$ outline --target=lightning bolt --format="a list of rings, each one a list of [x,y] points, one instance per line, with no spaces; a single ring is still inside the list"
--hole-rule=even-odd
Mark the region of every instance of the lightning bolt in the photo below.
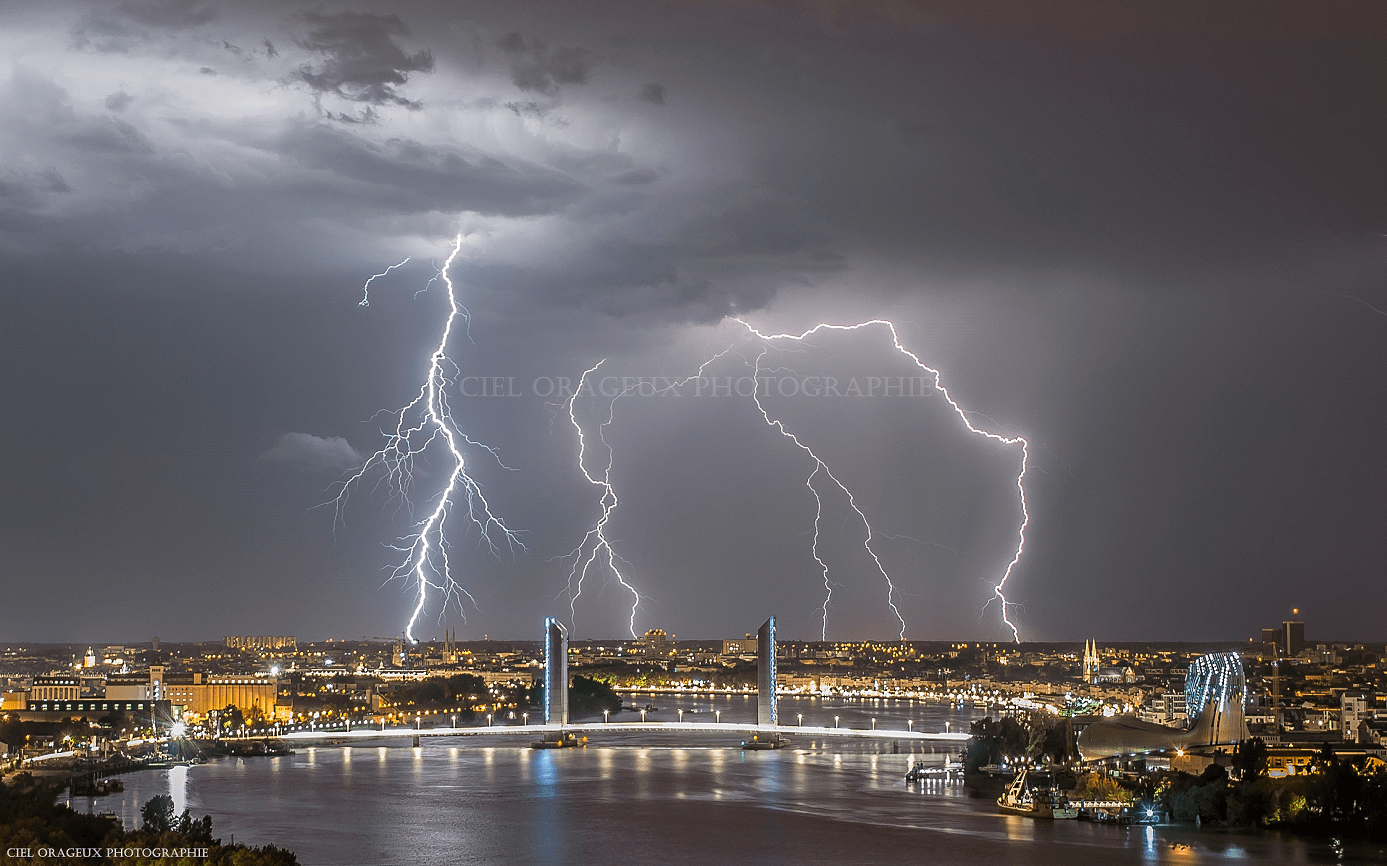
[[[372,282],[377,279],[386,276],[393,270],[402,266],[410,261],[410,257],[406,257],[403,261],[388,267],[383,272],[373,275],[367,279],[363,287],[363,297],[358,306],[369,307],[369,287]]]
[[[385,442],[342,486],[335,501],[339,522],[350,491],[378,471],[395,496],[408,505],[415,461],[438,442],[451,465],[446,481],[425,517],[416,523],[416,532],[388,545],[403,555],[388,579],[408,579],[415,587],[416,601],[405,629],[405,638],[414,642],[413,629],[423,612],[431,589],[441,592],[444,603],[456,599],[461,610],[461,595],[476,604],[475,598],[454,579],[450,563],[447,519],[463,500],[466,518],[479,529],[480,541],[495,555],[500,555],[503,543],[512,553],[525,547],[517,533],[493,514],[479,484],[468,474],[464,446],[480,447],[500,461],[496,451],[467,437],[453,417],[446,393],[460,369],[446,353],[456,321],[470,322],[468,311],[458,302],[455,288],[448,271],[463,245],[460,233],[436,277],[446,288],[447,314],[437,347],[430,354],[425,378],[416,397],[392,414],[395,429],[385,434]],[[371,281],[406,263],[408,259],[367,280],[367,290]],[[369,306],[367,298],[363,298],[360,306]]]
[[[1350,300],[1355,301],[1378,315],[1387,316],[1387,311],[1380,309],[1366,301],[1353,295],[1334,292],[1321,292],[1321,294],[1330,294]]]
[[[576,603],[582,593],[584,580],[596,562],[603,559],[608,570],[633,598],[627,625],[633,639],[638,637],[635,623],[642,596],[616,564],[624,561],[615,551],[606,533],[612,514],[620,503],[611,480],[611,474],[615,458],[614,450],[605,436],[607,428],[614,422],[617,402],[623,397],[639,390],[644,384],[624,388],[615,395],[609,405],[605,420],[598,424],[597,437],[606,453],[606,461],[597,477],[587,467],[587,439],[576,413],[575,403],[591,376],[605,363],[604,359],[583,372],[573,393],[566,402],[568,416],[576,432],[579,446],[577,457],[578,469],[589,483],[602,488],[599,517],[580,542],[568,555],[573,561],[567,584],[570,601],[571,623],[576,626]],[[694,374],[683,379],[669,381],[659,392],[664,393],[674,390],[703,375],[707,367],[730,351],[730,347],[703,362]]]
[[[866,515],[857,504],[853,493],[829,468],[822,459],[781,421],[772,417],[761,401],[759,385],[762,372],[761,361],[769,349],[763,348],[754,360],[754,374],[758,387],[753,390],[753,400],[765,423],[788,439],[812,459],[814,467],[804,482],[815,498],[816,508],[811,553],[820,568],[825,588],[825,598],[822,606],[821,639],[826,640],[827,621],[833,590],[827,563],[818,555],[823,504],[822,496],[813,481],[821,472],[846,496],[850,507],[862,522],[866,530],[863,546],[887,584],[887,604],[900,624],[899,639],[904,640],[906,623],[894,601],[895,586],[872,545],[874,531]],[[764,340],[777,339],[785,335],[770,337],[762,334],[743,321],[736,320]]]
[[[607,459],[598,476],[594,476],[587,468],[587,446],[586,437],[576,414],[575,403],[591,375],[604,363],[604,359],[583,372],[573,395],[567,401],[568,416],[577,434],[579,446],[577,458],[578,468],[589,483],[601,487],[600,516],[570,555],[574,559],[568,582],[572,623],[576,625],[576,605],[578,597],[582,595],[583,582],[595,562],[605,553],[606,567],[624,589],[633,595],[628,625],[632,639],[637,637],[635,621],[642,597],[637,589],[625,578],[617,564],[619,559],[605,533],[613,512],[620,502],[610,478],[614,460],[614,451],[605,437],[605,430],[613,422],[618,395],[611,402],[606,420],[599,424],[597,436],[606,452]],[[590,552],[584,557],[590,541],[592,545]]]
[[[975,426],[966,411],[957,403],[943,384],[940,371],[925,364],[918,356],[903,345],[894,324],[887,320],[875,319],[851,325],[837,325],[821,323],[799,334],[765,334],[742,319],[734,319],[752,334],[764,342],[790,341],[802,343],[815,334],[826,331],[855,331],[875,326],[882,326],[888,329],[894,348],[933,378],[934,386],[971,433],[1003,445],[1021,447],[1021,464],[1016,480],[1022,517],[1018,531],[1015,551],[1002,576],[993,587],[993,594],[983,606],[983,612],[995,600],[1000,603],[1002,621],[1011,632],[1016,643],[1020,641],[1018,627],[1008,618],[1008,608],[1013,605],[1005,597],[1005,587],[1023,556],[1030,517],[1024,484],[1029,468],[1029,442],[1023,436],[1006,436]],[[905,623],[893,602],[894,586],[871,545],[874,534],[869,522],[847,489],[815,453],[778,420],[772,418],[761,403],[758,388],[756,402],[766,422],[791,440],[815,460],[815,468],[806,481],[819,503],[819,510],[815,522],[814,555],[822,568],[828,595],[823,608],[825,630],[832,589],[827,568],[817,553],[819,521],[823,503],[812,483],[820,470],[848,496],[849,504],[862,520],[867,529],[865,547],[888,584],[888,603],[901,623],[901,638],[904,639]],[[763,351],[757,358],[758,379]]]

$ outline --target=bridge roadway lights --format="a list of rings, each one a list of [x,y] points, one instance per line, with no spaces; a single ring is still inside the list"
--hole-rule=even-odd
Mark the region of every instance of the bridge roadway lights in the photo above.
[[[638,723],[581,723],[562,726],[544,724],[494,727],[432,728],[426,731],[416,728],[403,727],[386,729],[362,728],[350,730],[302,730],[284,733],[283,739],[314,742],[354,740],[376,740],[418,736],[427,737],[502,737],[551,733],[566,731],[584,733],[606,731],[672,734],[687,736],[702,734],[724,735],[728,733],[768,734],[785,733],[787,728],[749,723],[663,722],[647,722]],[[802,726],[795,730],[796,734],[844,739],[906,740],[960,743],[969,739],[966,733],[936,733],[892,730]]]

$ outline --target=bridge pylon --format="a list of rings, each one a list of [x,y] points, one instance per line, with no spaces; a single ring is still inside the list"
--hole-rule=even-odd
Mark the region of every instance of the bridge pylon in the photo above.
[[[759,629],[757,635],[758,701],[758,725],[778,725],[776,648],[775,619],[773,615]]]
[[[566,628],[554,616],[545,619],[544,652],[544,719],[546,724],[556,724],[564,726],[568,725],[568,675],[567,670],[568,636]]]

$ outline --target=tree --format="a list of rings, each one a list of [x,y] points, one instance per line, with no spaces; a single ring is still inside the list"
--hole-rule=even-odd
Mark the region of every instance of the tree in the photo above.
[[[570,713],[575,716],[594,715],[603,711],[620,712],[622,705],[622,700],[609,683],[598,679],[579,675],[572,678],[568,695]]]
[[[1015,759],[1025,755],[1031,742],[1030,732],[1021,724],[1012,718],[994,720],[988,717],[972,722],[970,729],[971,736],[967,747],[965,767],[970,771],[985,765],[1001,763],[1005,759]]]
[[[165,796],[152,798],[140,809],[144,825],[141,830],[125,831],[117,819],[76,812],[65,804],[54,802],[61,788],[43,783],[25,787],[0,783],[0,849],[52,847],[59,848],[207,848],[207,866],[298,866],[293,852],[270,845],[256,848],[243,845],[224,845],[212,837],[211,817],[193,820],[187,811],[174,817],[172,798]],[[47,858],[43,862],[59,862]],[[156,861],[140,859],[140,863]],[[121,863],[136,861],[120,859]],[[160,863],[173,861],[160,859]]]
[[[145,803],[141,810],[142,832],[160,834],[172,833],[185,837],[188,842],[199,846],[212,844],[210,816],[194,820],[186,808],[181,815],[175,815],[175,807],[172,797],[165,795],[157,795]]]
[[[1167,807],[1176,820],[1186,822],[1224,820],[1227,814],[1228,789],[1226,772],[1220,764],[1210,764],[1198,778],[1186,773],[1179,773],[1164,794]]]
[[[142,830],[149,832],[163,833],[172,831],[174,822],[174,803],[171,797],[166,795],[157,795],[145,803],[141,810]]]
[[[481,677],[471,674],[458,674],[444,678],[433,678],[417,683],[400,684],[393,689],[390,696],[393,704],[398,707],[408,708],[425,706],[455,708],[470,712],[471,706],[478,700],[486,701],[490,694],[485,682]]]
[[[1133,800],[1131,793],[1124,788],[1114,779],[1102,773],[1092,772],[1082,777],[1074,796],[1081,799],[1106,802],[1117,801],[1129,803]]]
[[[244,725],[244,718],[240,709],[234,705],[229,705],[218,712],[219,724],[219,729],[223,731],[236,731]]]
[[[1247,740],[1240,741],[1235,747],[1232,757],[1232,767],[1238,777],[1244,780],[1251,780],[1265,776],[1268,768],[1268,749],[1264,740],[1259,737],[1254,737]]]

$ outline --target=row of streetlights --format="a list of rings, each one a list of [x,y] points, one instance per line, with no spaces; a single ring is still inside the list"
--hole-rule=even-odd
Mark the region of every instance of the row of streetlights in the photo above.
[[[803,713],[797,713],[797,722],[799,727],[803,727]],[[604,710],[604,724],[610,724],[609,718],[610,710]],[[840,727],[840,716],[834,715],[834,729]],[[877,717],[871,717],[871,730],[876,731]],[[685,710],[681,708],[677,709],[680,723],[682,723]],[[913,732],[913,719],[907,719],[908,731]],[[647,709],[641,709],[642,723],[646,721]],[[720,724],[721,710],[715,710],[716,722]],[[945,720],[946,733],[950,732],[951,721]]]
[[[603,709],[604,724],[610,724],[610,710]],[[798,727],[803,727],[803,713],[796,713]],[[416,716],[416,729],[422,729],[422,714]],[[643,723],[647,721],[648,710],[644,708],[640,710]],[[840,727],[841,716],[834,715],[834,729]],[[522,725],[528,725],[528,712],[522,712]],[[487,713],[487,720],[488,727],[493,726],[493,713]],[[877,717],[871,717],[871,730],[876,731]],[[680,723],[682,723],[685,709],[677,709]],[[907,719],[908,730],[913,733],[913,719]],[[715,710],[716,723],[720,724],[721,710]],[[451,716],[451,723],[453,728],[457,727],[456,714]],[[381,731],[385,732],[386,720],[381,718]],[[945,720],[946,733],[950,731],[951,722]],[[351,730],[349,720],[343,723],[347,730]]]

